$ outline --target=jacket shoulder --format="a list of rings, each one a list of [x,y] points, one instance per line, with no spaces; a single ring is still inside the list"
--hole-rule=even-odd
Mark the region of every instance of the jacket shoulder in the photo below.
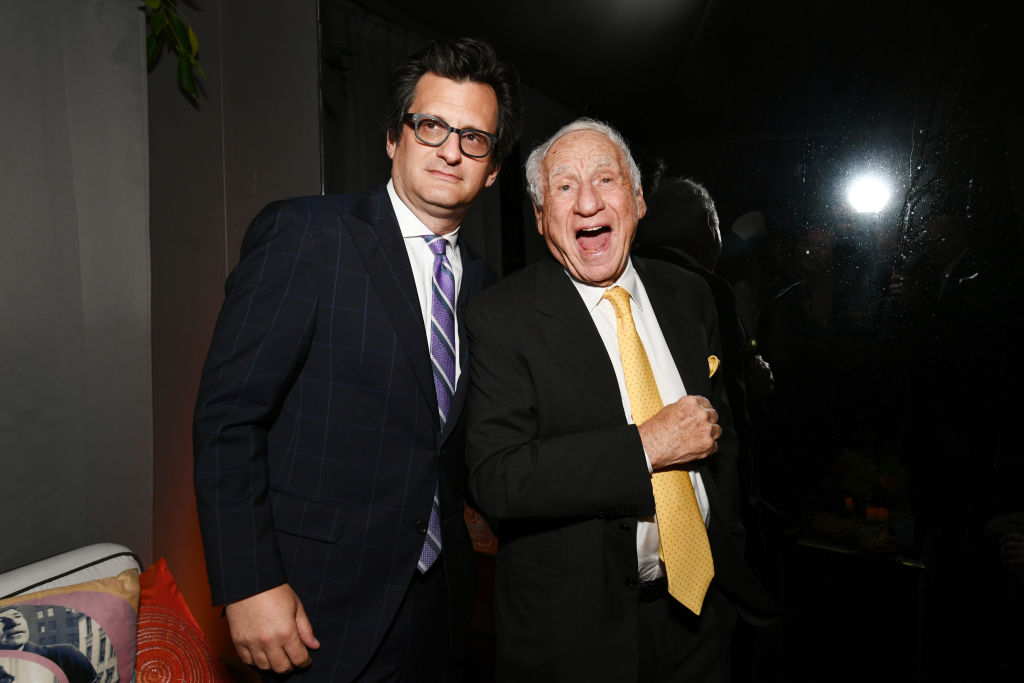
[[[488,307],[513,307],[531,300],[536,289],[537,275],[537,264],[530,264],[501,278],[486,288],[472,299],[467,305],[467,310]]]

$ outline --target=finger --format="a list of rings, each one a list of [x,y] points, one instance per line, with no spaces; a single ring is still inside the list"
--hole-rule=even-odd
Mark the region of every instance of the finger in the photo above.
[[[236,651],[238,654],[241,661],[245,664],[250,666],[254,664],[252,656],[248,648],[240,646],[236,646]]]
[[[308,648],[317,649],[321,646],[319,640],[315,637],[311,623],[300,604],[296,616],[296,626],[301,642]]]
[[[292,671],[294,667],[291,658],[285,649],[278,647],[270,651],[269,656],[269,667],[276,673],[282,674]]]
[[[309,666],[312,662],[309,652],[300,639],[292,639],[286,645],[284,651],[285,657],[287,658],[289,667],[305,668]]]
[[[265,652],[261,649],[250,648],[250,652],[253,665],[262,670],[267,670],[271,668],[271,664]]]

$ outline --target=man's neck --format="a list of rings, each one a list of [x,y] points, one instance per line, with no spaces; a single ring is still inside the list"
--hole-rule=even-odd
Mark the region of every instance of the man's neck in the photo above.
[[[449,212],[442,216],[437,216],[418,211],[401,197],[392,180],[386,185],[397,215],[400,209],[399,205],[431,232],[436,235],[446,235],[454,231],[460,226],[466,211],[456,212]]]

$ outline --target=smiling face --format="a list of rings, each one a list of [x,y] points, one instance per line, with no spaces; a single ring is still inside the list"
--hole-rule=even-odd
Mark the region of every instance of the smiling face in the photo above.
[[[27,621],[21,612],[12,608],[0,608],[0,647],[7,649],[19,649],[28,641],[29,633]]]
[[[467,157],[461,153],[458,134],[452,132],[440,147],[432,147],[418,141],[412,128],[406,124],[398,140],[387,139],[387,152],[392,161],[392,179],[396,193],[417,217],[435,233],[444,234],[456,228],[482,189],[493,184],[499,170],[494,150],[484,158]],[[494,89],[489,85],[471,81],[457,82],[428,72],[420,78],[409,113],[429,114],[443,120],[449,125],[459,129],[471,128],[493,133],[497,131],[498,105]]]
[[[534,207],[539,232],[544,238],[551,253],[576,281],[595,286],[607,286],[615,282],[625,269],[638,222],[646,210],[642,191],[634,192],[623,151],[605,135],[595,131],[583,130],[566,134],[551,145],[542,162],[543,207]]]

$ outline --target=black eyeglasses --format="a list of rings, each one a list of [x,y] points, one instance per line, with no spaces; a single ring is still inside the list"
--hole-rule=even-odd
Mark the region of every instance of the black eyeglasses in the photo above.
[[[453,127],[440,118],[426,114],[416,113],[410,113],[405,115],[405,121],[412,126],[416,137],[421,143],[434,147],[438,147],[445,143],[451,132],[458,133],[459,147],[464,155],[474,158],[481,158],[487,156],[493,148],[496,142],[496,135],[475,129],[461,129]]]

